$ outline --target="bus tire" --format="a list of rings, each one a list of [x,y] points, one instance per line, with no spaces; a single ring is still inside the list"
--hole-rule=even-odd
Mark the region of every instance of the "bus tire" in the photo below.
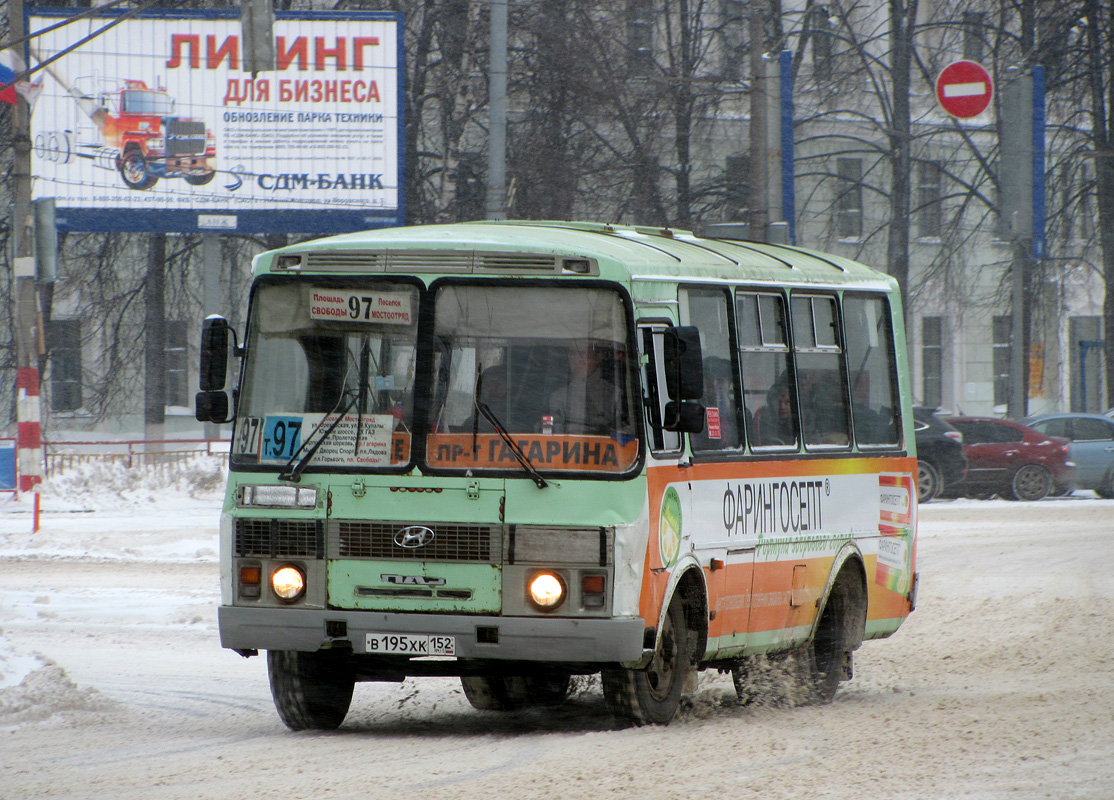
[[[461,675],[460,684],[469,703],[478,711],[516,711],[521,708],[525,708],[529,701],[527,694],[526,679],[518,675]]]
[[[604,697],[610,712],[618,719],[631,722],[637,725],[656,724],[668,724],[678,710],[690,659],[689,630],[687,626],[682,598],[677,592],[672,598],[665,617],[652,661],[645,669],[604,669],[601,674]]]
[[[325,650],[314,652],[286,651],[267,651],[268,673],[273,700],[280,717],[286,726],[292,730],[333,730],[341,725],[350,707],[355,681],[355,673],[347,653]]]
[[[841,574],[832,589],[813,637],[809,644],[797,652],[797,662],[803,690],[802,697],[809,704],[819,705],[831,703],[841,680],[850,679],[852,671],[852,654],[858,642],[852,635],[852,627],[865,625],[865,603],[854,603],[852,580],[847,574]]]
[[[461,683],[466,698],[473,708],[483,711],[514,711],[530,706],[557,706],[567,698],[571,684],[571,676],[566,673],[548,673],[543,675],[521,676],[483,675],[461,676]]]
[[[551,707],[561,705],[569,695],[572,683],[569,673],[556,673],[551,673],[527,677],[527,692],[529,704],[534,706]]]

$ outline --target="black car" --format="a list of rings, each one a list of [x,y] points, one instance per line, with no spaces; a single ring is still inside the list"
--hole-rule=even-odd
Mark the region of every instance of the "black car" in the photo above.
[[[914,406],[915,433],[918,461],[918,502],[925,503],[937,496],[943,489],[964,479],[967,471],[967,461],[962,449],[962,434],[928,408]]]

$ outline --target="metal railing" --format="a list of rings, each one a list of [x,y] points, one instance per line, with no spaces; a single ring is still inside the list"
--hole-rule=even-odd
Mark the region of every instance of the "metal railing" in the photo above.
[[[66,441],[43,441],[45,477],[50,477],[72,468],[88,464],[119,464],[127,468],[165,469],[174,467],[200,456],[227,455],[231,446],[229,440],[188,439],[163,440]]]

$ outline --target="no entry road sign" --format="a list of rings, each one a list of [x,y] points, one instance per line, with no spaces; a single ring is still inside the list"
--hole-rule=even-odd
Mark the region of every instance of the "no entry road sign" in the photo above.
[[[978,63],[971,61],[959,61],[951,64],[942,70],[936,81],[936,93],[939,104],[947,113],[959,118],[969,118],[977,116],[988,107],[993,96],[993,83],[987,70]]]

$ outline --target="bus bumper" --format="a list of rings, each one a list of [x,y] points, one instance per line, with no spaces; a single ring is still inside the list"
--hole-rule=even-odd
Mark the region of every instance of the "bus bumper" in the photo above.
[[[640,618],[607,619],[461,616],[311,609],[263,609],[223,606],[217,610],[222,647],[239,651],[270,650],[315,651],[323,647],[350,646],[353,653],[366,654],[366,633],[454,636],[457,659],[498,659],[543,662],[634,662],[643,657],[644,621]]]

